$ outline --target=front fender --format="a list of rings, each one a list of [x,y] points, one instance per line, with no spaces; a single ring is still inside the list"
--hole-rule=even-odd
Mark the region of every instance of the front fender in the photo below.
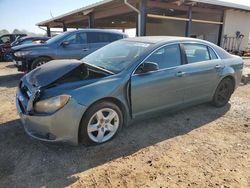
[[[107,98],[111,98],[116,99],[121,102],[127,113],[129,110],[128,81],[126,78],[114,77],[112,78],[104,79],[85,86],[76,89],[72,91],[71,95],[73,96],[78,103],[87,107],[91,106],[91,105],[97,101]]]

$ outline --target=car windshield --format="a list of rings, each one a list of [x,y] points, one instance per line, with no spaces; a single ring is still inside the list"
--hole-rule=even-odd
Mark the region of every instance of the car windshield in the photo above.
[[[114,73],[118,73],[125,69],[126,68],[132,63],[134,59],[140,56],[150,45],[149,43],[145,43],[133,41],[119,40],[121,41],[117,41],[105,46],[82,59],[83,62],[87,64],[102,68]]]
[[[62,33],[53,37],[45,42],[48,44],[51,44],[58,41],[59,40],[60,40],[65,37],[65,36],[69,33],[66,32]]]

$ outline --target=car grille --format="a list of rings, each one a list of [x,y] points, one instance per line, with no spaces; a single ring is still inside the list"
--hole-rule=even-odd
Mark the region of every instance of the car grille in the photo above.
[[[23,84],[23,82],[20,82],[20,90],[24,97],[28,100],[30,99],[31,93],[28,88],[28,87]]]
[[[22,81],[21,81],[19,85],[20,96],[16,96],[18,97],[18,102],[21,109],[23,113],[27,113],[27,109],[29,98],[30,100],[31,93],[28,88],[28,87],[24,85]]]

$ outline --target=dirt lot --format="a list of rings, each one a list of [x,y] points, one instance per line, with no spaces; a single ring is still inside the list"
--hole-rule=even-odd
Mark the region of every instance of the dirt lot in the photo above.
[[[89,147],[80,146],[76,147],[63,144],[48,144],[34,140],[26,135],[16,113],[14,100],[17,83],[22,75],[17,73],[11,63],[0,63],[0,172],[0,187],[63,187],[67,186],[74,187],[197,187],[250,187],[250,84],[239,87],[226,107],[217,109],[207,104],[197,106],[169,115],[158,117],[135,123],[122,131],[120,135],[110,142],[99,146]]]

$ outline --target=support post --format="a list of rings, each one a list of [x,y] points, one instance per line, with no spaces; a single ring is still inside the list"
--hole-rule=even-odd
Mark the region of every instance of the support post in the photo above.
[[[63,22],[63,32],[66,32],[67,30],[66,24]]]
[[[135,22],[136,24],[136,35],[138,38],[139,34],[139,18],[138,20],[139,16],[139,14],[136,18]]]
[[[219,27],[218,40],[217,45],[220,46],[221,46],[222,38],[223,29],[224,23],[224,11],[223,12],[221,16],[221,22],[223,22],[223,25],[222,23]]]
[[[190,5],[188,11],[188,19],[189,19],[186,23],[186,28],[185,35],[186,37],[190,37],[190,36],[192,32],[192,5]]]
[[[147,0],[141,0],[139,5],[140,13],[138,16],[139,16],[140,23],[137,25],[140,27],[139,32],[139,36],[146,36],[146,30],[147,14]]]
[[[51,37],[51,33],[50,28],[51,27],[47,26],[47,36],[50,37]]]
[[[94,13],[90,12],[92,13],[89,13],[88,18],[88,28],[94,28]]]

